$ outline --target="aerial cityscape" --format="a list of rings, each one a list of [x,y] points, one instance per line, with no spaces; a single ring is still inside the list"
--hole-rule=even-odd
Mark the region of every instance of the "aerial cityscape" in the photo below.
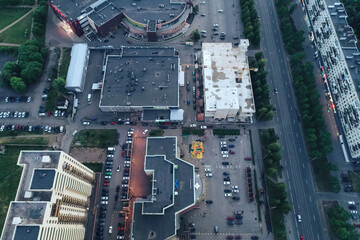
[[[1,240],[184,240],[195,239],[206,240],[229,239],[259,240],[360,240],[360,221],[357,209],[360,205],[360,56],[358,41],[360,34],[360,2],[353,0],[138,0],[0,0],[0,192],[0,214]]]

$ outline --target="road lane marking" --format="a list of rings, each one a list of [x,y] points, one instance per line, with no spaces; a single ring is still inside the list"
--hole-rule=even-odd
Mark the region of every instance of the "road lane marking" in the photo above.
[[[315,215],[313,215],[313,218],[315,222],[316,220]]]
[[[298,138],[298,133],[296,133],[296,137]]]
[[[304,169],[305,167],[304,162],[302,165]]]
[[[308,182],[306,178],[305,181],[308,186]]]
[[[312,202],[312,199],[310,195],[309,198],[310,202]]]
[[[301,153],[301,148],[299,148],[299,152]]]

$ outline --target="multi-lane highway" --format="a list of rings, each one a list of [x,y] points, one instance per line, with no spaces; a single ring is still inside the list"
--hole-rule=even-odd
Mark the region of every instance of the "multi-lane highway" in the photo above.
[[[280,138],[280,142],[283,148],[282,156],[283,174],[288,187],[289,199],[293,205],[293,209],[288,220],[291,220],[291,229],[287,229],[288,239],[299,239],[299,236],[303,236],[307,239],[318,240],[326,239],[323,232],[323,227],[315,194],[313,177],[309,162],[301,126],[297,117],[297,109],[294,92],[292,88],[291,75],[290,69],[285,49],[283,45],[275,8],[273,1],[257,1],[260,18],[261,28],[261,47],[267,61],[268,80],[271,87],[278,89],[278,95],[271,91],[271,101],[276,107],[277,111],[274,118],[274,126]],[[302,221],[298,222],[296,215],[301,215]]]

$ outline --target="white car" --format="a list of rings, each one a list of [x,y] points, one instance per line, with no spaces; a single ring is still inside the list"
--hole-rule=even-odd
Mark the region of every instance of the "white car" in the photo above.
[[[214,28],[219,27],[219,24],[214,24],[213,26]]]
[[[230,185],[230,181],[224,181],[224,183],[222,184],[226,185]]]
[[[206,14],[204,13],[199,14],[202,16],[206,16]]]
[[[226,141],[222,141],[221,140],[220,145],[226,145],[228,143]]]
[[[124,187],[122,188],[127,187],[128,187],[128,184],[122,184],[121,187]]]
[[[227,154],[223,154],[222,157],[224,158],[228,158],[228,155]]]
[[[206,2],[205,1],[201,1],[200,4],[204,5]]]
[[[109,234],[113,233],[112,232],[113,227],[111,225],[109,228]]]
[[[211,172],[211,169],[209,168],[205,168],[205,172]]]
[[[59,130],[61,134],[64,130],[64,126],[60,126]]]
[[[108,203],[108,201],[101,201],[100,204],[105,205],[109,204]]]
[[[5,125],[2,125],[0,129],[0,131],[4,131],[5,127]]]
[[[200,129],[207,129],[207,126],[200,126]]]
[[[299,223],[302,222],[301,215],[297,215],[297,220]]]
[[[350,210],[350,213],[353,214],[357,214],[359,212],[356,210]]]
[[[132,162],[130,161],[124,161],[124,164],[130,164]]]
[[[101,197],[101,200],[108,200],[108,197],[104,196],[105,197]]]
[[[18,116],[18,112],[16,111],[14,114],[14,118],[16,118]]]
[[[228,154],[228,151],[221,151],[221,154]]]
[[[74,136],[75,136],[78,131],[76,130],[71,134]]]
[[[198,125],[194,124],[190,124],[191,129],[192,128],[194,128]]]
[[[120,172],[120,166],[117,167],[117,172]]]
[[[220,9],[219,8],[218,13],[223,13],[223,11],[224,10]]]
[[[118,235],[116,239],[124,239],[124,236],[120,236]]]
[[[114,155],[112,154],[108,154],[107,157],[110,158],[114,158]]]
[[[212,177],[213,176],[212,173],[206,173],[205,176],[208,177]]]
[[[237,189],[233,189],[232,192],[235,193],[239,193],[239,190]]]
[[[240,188],[236,185],[231,187],[233,188],[231,189],[236,189]]]
[[[224,193],[225,197],[231,197],[232,195],[232,193],[225,193],[225,195]]]
[[[131,178],[127,177],[123,177],[123,180],[129,180]]]
[[[86,125],[90,125],[90,122],[89,121],[85,121],[81,124]]]
[[[348,201],[347,204],[350,205],[355,205],[355,202],[353,201]]]
[[[146,129],[143,131],[143,135],[145,135],[148,131],[148,129]]]
[[[111,179],[111,175],[107,175],[103,178],[107,179]]]
[[[206,30],[201,30],[201,33],[206,34]]]

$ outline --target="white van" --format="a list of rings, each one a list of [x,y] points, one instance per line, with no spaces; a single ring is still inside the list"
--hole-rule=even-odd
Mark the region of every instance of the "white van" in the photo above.
[[[90,94],[92,93],[88,94],[88,103],[90,103],[92,98],[92,94]]]

